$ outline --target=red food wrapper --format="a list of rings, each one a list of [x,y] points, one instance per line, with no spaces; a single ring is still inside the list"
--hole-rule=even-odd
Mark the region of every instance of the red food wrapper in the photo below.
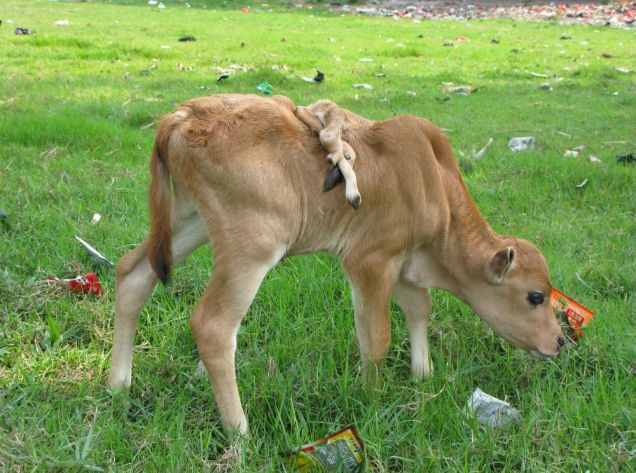
[[[552,288],[551,297],[552,306],[558,316],[563,316],[572,330],[571,339],[576,340],[584,335],[582,329],[587,326],[596,314],[557,289]]]
[[[96,296],[102,295],[100,282],[94,273],[87,273],[89,274],[77,276],[76,278],[64,279],[53,277],[49,277],[48,280],[53,282],[57,285],[66,289],[71,292],[75,292],[89,294]]]

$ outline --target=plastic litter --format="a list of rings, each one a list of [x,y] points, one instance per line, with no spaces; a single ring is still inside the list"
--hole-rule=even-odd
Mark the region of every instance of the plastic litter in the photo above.
[[[500,428],[521,421],[521,416],[518,410],[514,408],[508,403],[498,399],[476,388],[467,403],[466,410],[469,414],[473,415],[480,424],[486,426],[493,428]]]
[[[617,67],[616,70],[622,73],[627,74],[631,73],[632,71],[632,70],[627,68],[621,67]]]
[[[34,31],[27,28],[23,28],[19,27],[14,30],[14,34],[17,35],[30,35],[34,34]]]
[[[364,83],[361,83],[357,84],[353,84],[352,87],[358,89],[369,89],[369,90],[373,89],[373,86],[369,84]]]
[[[375,60],[372,58],[368,58],[364,57],[366,58],[360,58],[359,61],[362,62],[372,62]]]
[[[364,444],[355,427],[351,425],[337,432],[309,444],[297,447],[281,454],[285,461],[288,471],[305,473],[311,471],[320,471],[326,473],[361,472],[364,464]]]
[[[494,141],[492,137],[491,136],[485,146],[474,155],[474,159],[479,160],[481,160],[485,155],[488,150]]]
[[[159,2],[158,7],[160,9],[164,9],[167,7],[161,2]]]
[[[548,91],[552,91],[553,89],[553,87],[548,83],[543,83],[539,85],[539,89]]]
[[[589,181],[588,178],[585,178],[584,180],[577,184],[576,183],[576,188],[578,188],[580,189],[584,187],[588,184]]]
[[[508,148],[514,152],[519,152],[527,150],[534,148],[535,143],[536,141],[534,137],[517,137],[509,139]]]
[[[47,280],[54,284],[71,292],[89,294],[94,296],[98,296],[102,295],[101,284],[97,277],[94,273],[89,273],[87,274],[78,276],[74,278],[66,279],[62,279],[54,277],[49,277]]]
[[[588,161],[592,163],[599,164],[597,163],[602,163],[601,159],[593,155],[591,155],[588,157]]]
[[[636,157],[634,153],[633,152],[629,152],[627,153],[623,153],[616,156],[617,162],[623,164],[632,163],[636,162]]]
[[[223,73],[218,76],[217,81],[218,82],[228,79],[230,76],[230,74],[228,73]]]
[[[6,219],[8,216],[7,212],[3,209],[0,209],[0,219]]]
[[[63,19],[65,20],[56,20],[53,24],[53,26],[61,27],[70,25],[70,21],[67,19]]]
[[[260,92],[265,95],[271,95],[273,92],[273,88],[267,81],[263,81],[262,83],[257,86],[256,85],[256,90]]]
[[[101,220],[101,216],[99,213],[95,213],[92,218],[91,223],[91,224],[95,225],[96,224]]]
[[[196,41],[196,38],[194,36],[188,35],[189,36],[184,36],[179,38],[178,41],[181,42],[191,42]]]
[[[90,255],[96,259],[99,263],[109,267],[113,267],[115,265],[100,253],[93,247],[89,244],[76,235],[75,234],[75,239],[79,242]]]
[[[557,317],[567,324],[568,329],[565,334],[574,341],[583,336],[582,329],[586,327],[596,314],[557,289],[552,287],[551,298],[551,303]]]
[[[443,87],[442,89],[443,93],[448,94],[454,94],[466,96],[471,94],[478,90],[478,89],[471,86],[466,85],[460,86],[455,86],[452,82],[443,83]]]
[[[311,77],[302,77],[302,79],[306,82],[320,83],[324,81],[325,77],[323,72],[319,70],[318,69],[316,74],[313,78]]]

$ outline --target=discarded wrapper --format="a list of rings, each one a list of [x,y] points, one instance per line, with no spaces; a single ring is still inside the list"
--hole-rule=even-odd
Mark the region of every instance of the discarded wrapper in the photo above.
[[[273,88],[267,81],[263,81],[262,83],[257,86],[256,85],[256,90],[260,92],[265,95],[271,95],[273,92]]]
[[[467,403],[466,411],[475,417],[480,424],[494,428],[498,428],[521,421],[521,416],[519,412],[508,403],[498,399],[476,388]]]
[[[534,148],[535,141],[535,137],[516,137],[510,139],[508,145],[509,149],[514,152],[518,152]]]
[[[102,264],[106,266],[112,267],[115,265],[100,253],[94,248],[76,235],[75,238],[85,249],[88,253],[96,259]]]
[[[551,302],[557,316],[564,318],[568,325],[571,329],[572,333],[568,334],[573,341],[583,336],[582,328],[586,327],[596,314],[557,289],[552,288],[551,297]]]
[[[355,427],[352,425],[310,444],[297,447],[281,454],[285,459],[286,466],[289,472],[308,473],[314,471],[318,471],[326,473],[357,472],[362,472],[364,464],[363,456],[364,450],[364,445]]]
[[[89,274],[77,276],[76,278],[64,279],[53,277],[49,277],[48,280],[55,284],[72,292],[90,294],[95,296],[99,296],[102,294],[101,289],[101,284],[94,273],[87,273]]]

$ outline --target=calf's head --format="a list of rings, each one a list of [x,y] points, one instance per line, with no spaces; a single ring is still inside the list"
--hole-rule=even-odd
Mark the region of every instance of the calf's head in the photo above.
[[[462,288],[463,296],[481,318],[500,336],[538,358],[546,358],[556,356],[565,342],[561,329],[552,310],[550,301],[551,287],[547,265],[540,251],[527,241],[518,239],[506,239],[503,247],[483,255],[483,277]]]

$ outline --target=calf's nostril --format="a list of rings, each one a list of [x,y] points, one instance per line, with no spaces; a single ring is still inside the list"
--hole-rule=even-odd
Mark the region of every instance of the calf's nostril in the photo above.
[[[560,336],[557,341],[558,341],[558,345],[559,347],[563,347],[565,344],[565,340],[563,336]]]

